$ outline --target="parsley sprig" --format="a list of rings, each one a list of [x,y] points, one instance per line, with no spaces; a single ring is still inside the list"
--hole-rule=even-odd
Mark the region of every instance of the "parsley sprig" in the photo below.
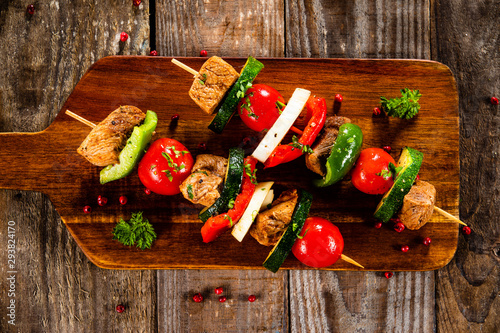
[[[384,111],[390,116],[394,117],[398,117],[402,119],[409,119],[415,116],[419,112],[420,108],[418,101],[421,96],[422,96],[419,92],[419,90],[409,90],[407,87],[401,90],[402,97],[389,99],[381,96],[381,105]]]
[[[123,244],[129,246],[135,245],[142,250],[150,247],[157,236],[152,225],[149,222],[147,218],[143,217],[143,212],[139,212],[135,213],[132,213],[132,217],[128,222],[120,218],[120,220],[113,230],[113,240],[117,240]]]

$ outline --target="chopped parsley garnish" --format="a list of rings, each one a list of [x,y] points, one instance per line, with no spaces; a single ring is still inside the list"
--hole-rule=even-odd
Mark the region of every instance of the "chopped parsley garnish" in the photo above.
[[[202,74],[203,78],[204,79],[199,80],[199,83],[202,85],[204,85],[207,79],[207,77],[206,73],[204,73]]]
[[[194,199],[192,184],[188,184],[187,186],[187,190],[188,198],[192,200],[193,199]]]
[[[162,170],[163,173],[164,171],[166,175],[170,182],[174,181],[173,180],[173,177],[171,171],[169,170]]]
[[[283,110],[284,109],[286,105],[283,103],[279,101],[275,101],[277,102],[275,103],[277,108],[279,112],[279,114],[282,114]]]
[[[227,214],[224,216],[224,220],[228,220],[230,221],[230,225],[231,227],[233,226],[233,222],[232,218],[228,215]]]
[[[246,175],[250,178],[252,184],[256,185],[257,184],[256,177],[256,173],[257,169],[254,169],[252,173],[251,169],[251,165],[249,164],[245,164],[244,167]]]
[[[287,144],[293,147],[299,149],[304,153],[313,153],[313,151],[311,147],[307,145],[302,145],[304,144],[300,143],[296,135],[293,135],[292,139],[292,143]]]

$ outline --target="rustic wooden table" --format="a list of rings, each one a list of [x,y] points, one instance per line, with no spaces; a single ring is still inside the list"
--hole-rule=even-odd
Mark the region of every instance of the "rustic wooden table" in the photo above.
[[[27,1],[1,0],[0,6],[0,131],[34,132],[42,130],[50,124],[78,81],[93,62],[107,55],[147,55],[153,49],[166,56],[197,56],[202,49],[221,56],[360,58],[408,58],[437,60],[449,66],[455,75],[460,95],[461,218],[474,229],[470,236],[460,235],[456,256],[445,268],[429,272],[399,272],[387,280],[381,272],[281,271],[276,274],[258,270],[200,270],[126,271],[103,270],[91,264],[70,236],[47,197],[34,192],[0,190],[0,331],[37,332],[186,332],[248,332],[252,331],[275,332],[357,331],[368,332],[498,332],[500,328],[500,281],[499,108],[490,103],[490,96],[499,95],[499,1],[419,0],[363,0],[241,1],[147,0],[135,7],[132,0],[82,0],[34,1],[34,15],[26,12]],[[8,220],[16,223],[16,281],[8,280]],[[212,291],[217,285],[224,288],[227,301],[221,305]],[[15,299],[15,326],[9,324],[10,302]],[[198,291],[207,295],[202,305],[193,302],[191,298]],[[119,42],[121,31],[129,33],[129,41]],[[114,308],[120,303],[126,306],[125,313],[117,313]],[[248,294],[256,294],[257,302],[247,301]]]

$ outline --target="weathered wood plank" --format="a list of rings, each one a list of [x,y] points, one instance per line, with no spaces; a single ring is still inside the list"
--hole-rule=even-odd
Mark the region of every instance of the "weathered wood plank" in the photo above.
[[[407,58],[430,59],[430,37],[429,0],[381,0],[333,1],[311,0],[290,1],[286,0],[286,56],[290,57],[391,58]]]
[[[432,56],[449,66],[455,74],[459,91],[461,124],[460,133],[461,176],[461,192],[460,217],[471,226],[473,232],[470,236],[461,235],[457,254],[450,264],[436,273],[436,310],[437,331],[442,332],[498,332],[500,325],[500,206],[499,184],[500,176],[499,150],[500,144],[499,133],[500,115],[498,106],[491,105],[489,98],[500,94],[500,63],[498,17],[500,16],[500,8],[497,2],[479,1],[440,0],[436,2],[434,10],[437,41]]]
[[[7,250],[3,245],[0,251],[1,307],[0,331],[91,332],[127,331],[134,332],[154,331],[156,327],[156,272],[130,272],[102,270],[91,264],[75,243],[47,198],[39,193],[11,191],[0,191],[0,243],[7,244],[7,222],[11,220],[16,222],[17,251],[16,256],[16,326],[8,325],[5,311],[10,300],[4,282],[7,277]],[[0,61],[3,65],[0,69],[0,131],[40,131],[47,127],[55,117],[74,86],[92,63],[103,56],[113,54],[145,54],[149,47],[149,35],[148,0],[139,7],[134,7],[130,1],[94,1],[63,1],[56,2],[35,2],[35,13],[32,17],[26,14],[26,3],[19,1],[2,2],[0,6],[0,44],[6,52],[0,52]],[[126,313],[118,314],[114,309],[121,302],[127,306]],[[125,30],[130,36],[126,43],[119,42],[119,34]]]
[[[159,331],[176,332],[180,331],[233,332],[248,332],[252,331],[267,332],[288,332],[288,281],[286,272],[274,275],[265,271],[232,270],[214,271],[209,270],[197,271],[158,271],[158,323]],[[207,50],[209,55],[246,57],[251,54],[260,57],[278,57],[284,55],[284,1],[201,1],[157,0],[156,5],[156,44],[159,54],[165,56],[197,56],[202,49]],[[213,290],[220,285],[230,293],[225,304],[219,304]],[[193,303],[192,294],[202,292],[207,299],[201,304]],[[255,294],[258,298],[254,304],[247,301],[248,294]]]
[[[382,273],[345,272],[333,274],[325,274],[319,271],[290,271],[290,327],[292,332],[351,332],[355,330],[363,332],[431,332],[434,328],[434,319],[432,311],[427,311],[434,307],[434,272],[417,273],[413,272],[403,272],[397,273],[390,279],[386,279]]]
[[[391,280],[387,280],[382,273],[290,271],[290,308],[291,328],[293,332],[351,331],[355,328],[367,332],[426,332],[434,330],[434,276],[433,272],[395,273]],[[315,0],[307,1],[286,1],[286,56],[298,57],[416,58],[426,59],[430,58],[430,30],[429,1],[326,1]]]
[[[249,270],[219,270],[215,271],[199,270],[167,270],[158,272],[158,328],[160,332],[288,332],[288,271],[280,271],[277,275],[267,271]],[[214,289],[222,286],[224,292],[220,295],[227,298],[224,303],[219,303],[219,295],[215,294]],[[193,302],[193,295],[201,293],[204,298],[202,303]],[[256,301],[252,303],[248,301],[248,295],[256,295]]]
[[[209,55],[244,57],[251,55],[263,57],[279,57],[284,55],[284,2],[279,0],[266,1],[252,0],[247,1],[233,0],[229,1],[163,0],[156,0],[156,45],[160,56],[198,56],[203,49],[207,51]]]

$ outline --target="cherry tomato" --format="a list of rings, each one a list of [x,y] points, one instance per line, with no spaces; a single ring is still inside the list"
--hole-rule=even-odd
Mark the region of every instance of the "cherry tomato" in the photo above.
[[[336,262],[341,256],[344,246],[344,240],[338,228],[329,221],[323,218],[317,217],[308,217],[306,220],[298,239],[297,239],[292,248],[292,252],[299,261],[308,266],[318,268],[330,266]]]
[[[363,150],[362,150],[354,168],[351,172],[351,183],[359,190],[368,194],[382,194],[388,191],[392,186],[394,181],[388,165],[390,163],[397,164],[394,160],[387,152],[380,148],[368,148]]]
[[[157,194],[168,195],[174,195],[180,193],[179,186],[190,173],[194,162],[191,154],[184,145],[174,139],[166,138],[162,138],[153,142],[139,164],[138,169],[139,178],[144,186]]]
[[[245,96],[240,101],[238,105],[238,110],[240,117],[245,124],[251,129],[259,132],[265,129],[269,129],[274,123],[279,116],[285,105],[284,99],[280,93],[272,87],[262,84],[255,84],[245,92]]]

